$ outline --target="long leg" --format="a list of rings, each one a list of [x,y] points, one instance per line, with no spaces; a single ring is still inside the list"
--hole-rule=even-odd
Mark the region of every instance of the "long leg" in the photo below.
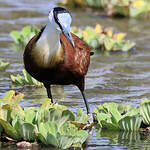
[[[53,100],[51,92],[51,86],[47,86],[49,87],[45,86],[45,87],[47,91],[47,95],[49,99],[50,97],[52,104],[53,102]]]
[[[87,110],[87,114],[90,114],[90,109],[87,101],[86,98],[84,91],[80,90],[83,98],[84,100],[85,105]]]
[[[90,110],[87,99],[86,100],[85,94],[83,90],[80,90],[84,100],[87,111],[87,114],[89,118],[88,117],[88,121],[90,124],[94,122],[94,117]]]

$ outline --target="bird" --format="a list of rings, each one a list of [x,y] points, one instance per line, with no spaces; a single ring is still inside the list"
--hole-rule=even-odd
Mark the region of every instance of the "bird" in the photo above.
[[[28,43],[25,48],[23,56],[24,64],[26,71],[34,78],[39,81],[43,83],[46,89],[48,98],[51,99],[52,104],[54,102],[51,91],[51,85],[69,85],[71,84],[77,86],[81,93],[87,110],[87,114],[91,114],[87,99],[85,93],[85,76],[87,73],[90,62],[90,49],[86,43],[78,37],[75,34],[71,33],[71,27],[72,17],[70,13],[66,8],[62,7],[55,7],[50,10],[48,17],[48,20],[45,26],[41,29],[39,33],[34,36]]]

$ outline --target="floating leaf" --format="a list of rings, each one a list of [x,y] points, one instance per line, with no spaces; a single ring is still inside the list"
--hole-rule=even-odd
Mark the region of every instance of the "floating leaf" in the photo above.
[[[112,41],[109,37],[110,36],[105,36],[104,41],[104,45],[107,51],[108,51],[112,50],[113,46],[113,42]]]
[[[34,125],[30,123],[28,123],[22,120],[18,119],[14,126],[14,127],[19,134],[22,139],[23,137],[23,140],[28,141],[35,141],[36,137],[36,130]]]
[[[24,70],[22,71],[24,76],[19,75],[19,74],[16,76],[10,75],[10,77],[13,83],[17,84],[18,85],[34,85],[38,87],[42,87],[43,84],[35,79],[28,73],[26,73],[28,72]]]
[[[142,120],[143,119],[139,116],[138,115],[134,116],[127,116],[120,120],[119,122],[119,126],[121,130],[128,131],[138,131],[140,127]]]
[[[88,119],[88,115],[84,113],[82,108],[79,108],[77,112],[77,116],[76,121],[81,123],[85,123],[83,124],[87,123]]]
[[[75,116],[72,112],[68,110],[64,110],[62,113],[62,117],[68,117],[68,120],[71,121],[75,121]]]
[[[0,124],[3,128],[4,129],[6,134],[10,137],[16,140],[19,140],[20,138],[20,137],[15,129],[15,128],[12,127],[9,122],[6,121],[2,119],[0,119]]]
[[[10,35],[13,39],[16,44],[19,44],[20,42],[21,36],[20,32],[16,31],[12,31],[10,34]]]
[[[30,26],[25,26],[22,30],[22,35],[25,37],[30,35],[32,31],[32,27]]]
[[[12,99],[13,99],[14,94],[15,96],[15,91],[13,90],[11,90],[7,92],[4,96],[2,100],[1,99],[2,104],[10,104]]]
[[[40,140],[44,141],[46,144],[47,145],[52,145],[57,147],[59,146],[58,141],[56,138],[58,129],[57,126],[58,125],[54,122],[47,122],[45,123],[40,123],[39,126],[39,130],[40,134],[39,136]]]
[[[149,125],[150,125],[150,103],[149,99],[147,100],[145,100],[141,103],[140,108],[140,113],[143,118],[143,120],[144,124]]]

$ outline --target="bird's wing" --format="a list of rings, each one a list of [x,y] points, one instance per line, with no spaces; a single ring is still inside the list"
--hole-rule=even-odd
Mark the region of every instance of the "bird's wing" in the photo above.
[[[67,64],[71,70],[75,73],[77,73],[81,75],[86,75],[86,73],[87,73],[90,62],[90,49],[86,43],[78,37],[76,35],[72,34],[72,37],[75,45],[75,49],[72,47],[70,43],[67,39],[63,34],[60,35],[61,43],[62,44],[65,54],[65,64]]]

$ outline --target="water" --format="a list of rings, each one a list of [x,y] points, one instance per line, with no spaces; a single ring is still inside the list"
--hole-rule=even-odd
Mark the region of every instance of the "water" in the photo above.
[[[73,18],[73,21],[72,25],[83,27],[87,25],[93,26],[97,23],[99,23],[106,27],[110,26],[114,27],[116,31],[126,32],[129,38],[137,43],[136,50],[126,53],[104,54],[97,51],[94,56],[91,57],[91,64],[86,79],[86,95],[91,108],[94,109],[97,105],[109,102],[114,102],[134,105],[138,106],[141,100],[150,97],[150,51],[149,53],[150,45],[149,43],[150,39],[150,28],[148,20],[122,19],[105,18],[91,11],[79,10],[71,10]],[[48,0],[43,1],[37,0],[30,0],[30,2],[23,0],[6,0],[4,1],[0,0],[0,60],[9,61],[11,65],[4,72],[0,72],[0,97],[2,97],[5,93],[11,89],[10,73],[14,75],[21,72],[23,68],[22,56],[22,52],[15,52],[11,45],[12,40],[8,34],[13,30],[21,30],[26,25],[35,25],[41,28],[46,22],[49,9],[56,5],[56,1]],[[94,136],[90,138],[87,147],[88,150],[99,149],[113,149],[117,150],[128,149],[148,149],[150,146],[148,137],[146,138],[139,133],[116,133],[102,132],[98,138],[96,132],[93,132]],[[79,91],[75,86],[53,86],[52,92],[55,100],[61,104],[65,105],[74,112],[76,112],[77,108],[81,107],[85,109],[84,103]],[[46,97],[46,92],[44,88],[38,89],[27,89],[23,91],[25,95],[23,100],[21,101],[21,105],[25,107],[34,106],[39,106]],[[17,90],[21,90],[21,87],[13,86],[13,89]]]

